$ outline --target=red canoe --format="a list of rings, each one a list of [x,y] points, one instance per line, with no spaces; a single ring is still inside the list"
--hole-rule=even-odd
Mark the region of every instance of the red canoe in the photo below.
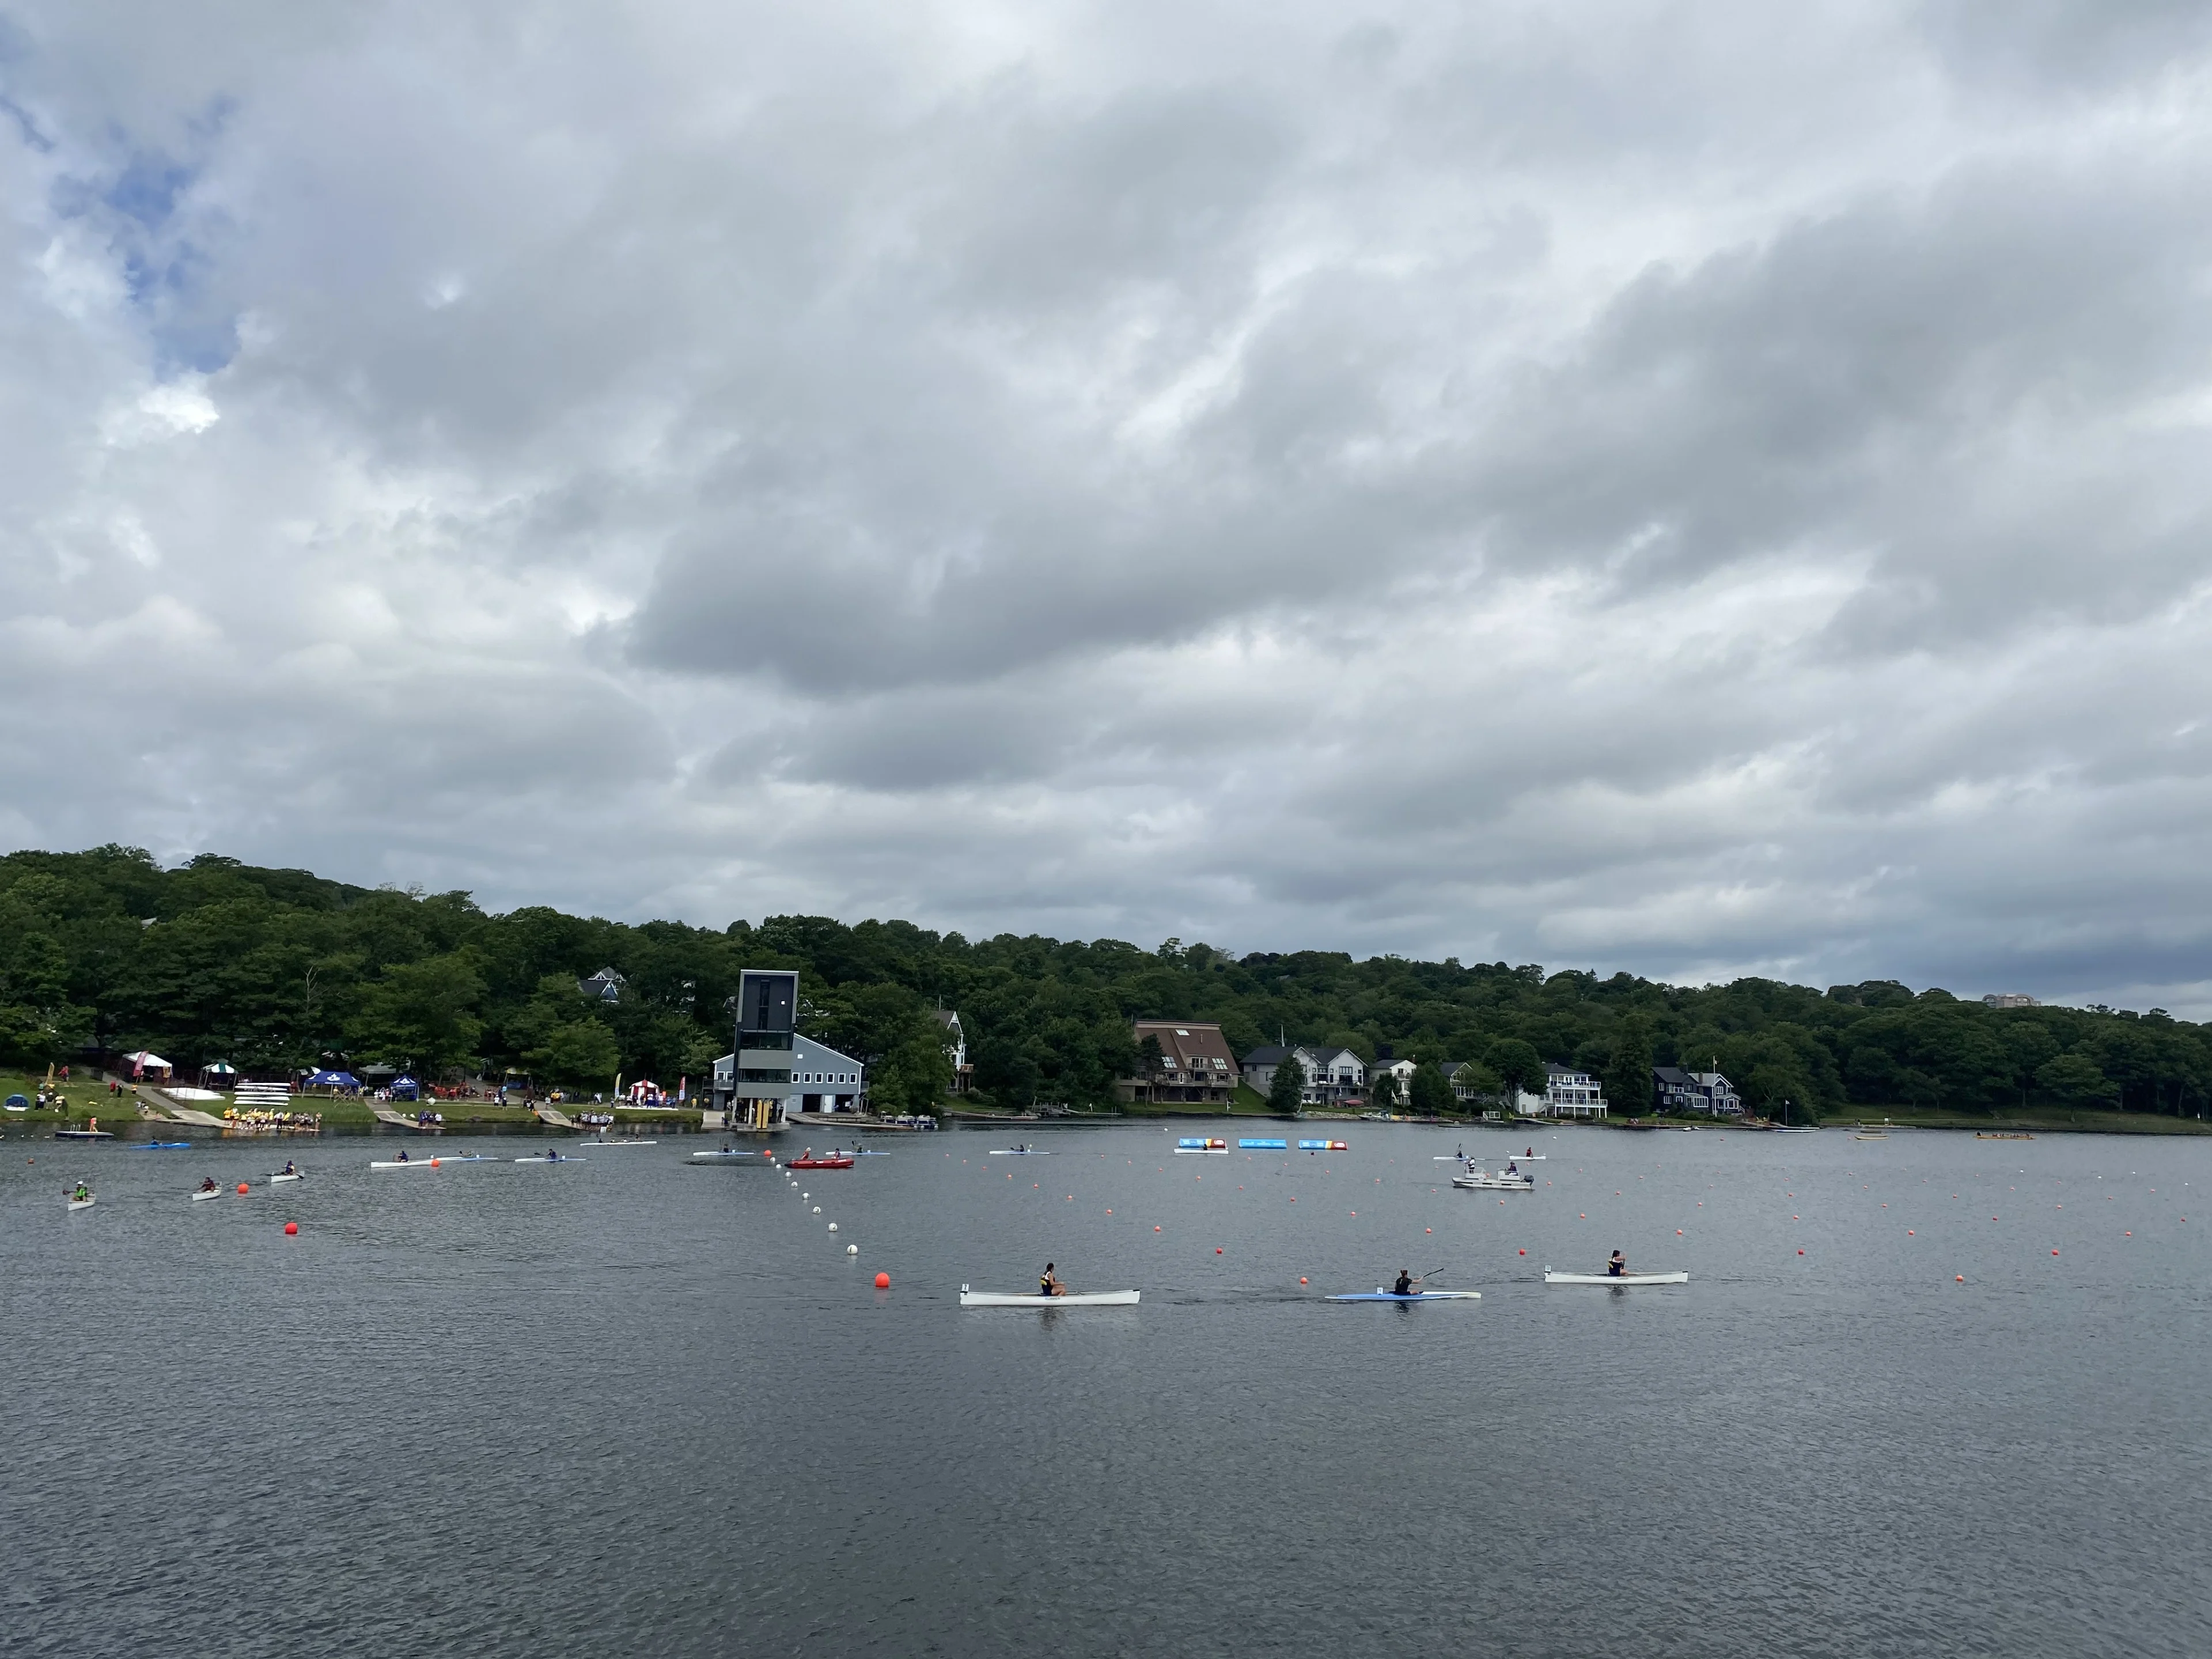
[[[813,1169],[848,1169],[854,1167],[855,1158],[849,1157],[839,1158],[792,1160],[786,1167],[795,1170]]]

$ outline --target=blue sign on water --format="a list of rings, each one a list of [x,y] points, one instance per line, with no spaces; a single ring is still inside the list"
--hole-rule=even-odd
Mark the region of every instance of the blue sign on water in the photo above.
[[[1287,1148],[1285,1139],[1243,1138],[1239,1140],[1239,1148],[1260,1150],[1280,1150]]]
[[[1325,1139],[1301,1139],[1298,1143],[1298,1149],[1310,1151],[1329,1150],[1330,1143]]]

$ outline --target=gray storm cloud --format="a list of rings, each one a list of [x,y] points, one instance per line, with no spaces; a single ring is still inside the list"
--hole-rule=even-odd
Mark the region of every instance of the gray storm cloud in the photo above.
[[[1696,978],[1756,972],[2211,1007],[2207,565],[2212,33],[2183,5],[1492,8],[662,8],[647,14],[386,4],[179,13],[88,3],[16,4],[0,26],[0,645],[16,684],[0,722],[14,845],[136,841],[629,915],[903,915],[936,926],[1536,960]]]

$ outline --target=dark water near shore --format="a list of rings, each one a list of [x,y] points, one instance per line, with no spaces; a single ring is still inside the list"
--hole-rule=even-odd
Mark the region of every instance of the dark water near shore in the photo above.
[[[1534,1195],[1453,1192],[1432,1152],[1504,1150],[1505,1137],[1356,1124],[1349,1154],[1174,1158],[1156,1127],[1054,1133],[1050,1158],[988,1158],[985,1133],[884,1139],[895,1156],[802,1176],[806,1202],[766,1169],[684,1166],[701,1137],[594,1152],[583,1167],[515,1169],[512,1138],[476,1143],[500,1164],[372,1175],[388,1139],[157,1152],[0,1142],[0,1389],[9,1459],[0,1492],[0,1651],[27,1654],[813,1654],[2202,1655],[2212,1650],[2206,1511],[2212,1150],[2196,1141],[1748,1135],[1559,1133]],[[1137,1310],[962,1312],[958,1285],[1023,1290],[1048,1255],[1079,1288],[1143,1288]],[[1689,1268],[1686,1288],[1627,1292],[1542,1286],[1542,1264],[1593,1267],[1617,1244],[1640,1267]],[[1413,1309],[1314,1301],[1440,1263],[1484,1301]],[[257,1182],[251,1197],[190,1205],[201,1174]],[[59,1187],[83,1172],[98,1207],[65,1215]],[[289,1152],[313,1172],[300,1187],[258,1184]]]

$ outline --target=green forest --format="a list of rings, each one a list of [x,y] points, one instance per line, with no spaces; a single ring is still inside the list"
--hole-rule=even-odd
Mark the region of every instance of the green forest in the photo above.
[[[1478,1091],[1537,1085],[1547,1060],[1599,1073],[1617,1111],[1648,1103],[1652,1064],[1723,1070],[1756,1110],[1803,1118],[1866,1105],[1990,1111],[2051,1105],[2199,1117],[2212,1091],[2212,1031],[2154,1010],[1991,1007],[1887,981],[1817,989],[1756,978],[1700,988],[1529,965],[1421,962],[1318,951],[1229,957],[1202,944],[1062,941],[1009,933],[976,941],[900,922],[783,915],[713,929],[662,921],[630,925],[534,907],[489,915],[465,894],[370,889],[207,854],[167,870],[145,851],[112,845],[79,853],[19,852],[0,859],[0,1060],[24,1067],[151,1048],[177,1064],[180,1078],[217,1060],[270,1079],[311,1066],[392,1064],[439,1079],[518,1073],[540,1082],[605,1088],[616,1076],[700,1079],[731,1044],[730,999],[745,967],[792,968],[803,974],[803,1029],[869,1065],[879,1108],[932,1110],[951,1078],[933,1009],[959,1012],[982,1101],[1098,1105],[1140,1064],[1129,1025],[1138,1016],[1218,1021],[1237,1053],[1276,1039],[1345,1045],[1367,1057],[1466,1063]],[[586,994],[578,982],[605,968],[623,976],[617,1001]]]

